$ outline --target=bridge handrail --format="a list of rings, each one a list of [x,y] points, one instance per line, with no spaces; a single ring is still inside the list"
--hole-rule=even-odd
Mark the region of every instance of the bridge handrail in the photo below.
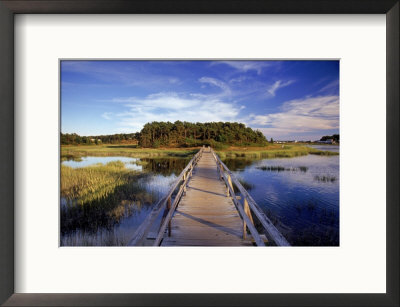
[[[159,200],[152,210],[147,216],[141,225],[138,227],[128,245],[132,246],[136,246],[142,243],[148,233],[159,215],[162,209],[164,209],[167,204],[171,202],[171,198],[173,193],[179,185],[182,180],[184,181],[179,192],[175,197],[174,204],[178,201],[181,195],[181,190],[187,181],[189,177],[187,173],[191,172],[203,153],[204,148],[203,146],[189,162],[185,168],[180,174],[176,180],[174,184],[166,195]],[[169,210],[168,214],[172,211],[174,210]]]
[[[227,176],[223,173],[221,174],[227,186],[229,193],[232,197],[232,199],[243,220],[245,224],[249,228],[250,232],[254,239],[257,246],[265,246],[264,242],[261,238],[258,232],[250,219],[250,217],[246,214],[244,209],[241,205],[236,198],[235,193],[233,189],[233,187]]]
[[[247,191],[241,184],[234,175],[228,168],[221,160],[212,148],[211,151],[217,163],[218,168],[222,167],[223,170],[229,175],[231,179],[238,189],[245,201],[246,199],[249,207],[258,219],[271,239],[274,241],[277,246],[290,246],[289,242],[286,239],[273,224],[263,211],[254,200]],[[251,232],[253,234],[250,228],[248,221],[245,221]],[[234,200],[235,199],[233,190],[231,192]],[[230,188],[229,185],[228,183],[228,188]],[[226,175],[222,173],[224,176]]]

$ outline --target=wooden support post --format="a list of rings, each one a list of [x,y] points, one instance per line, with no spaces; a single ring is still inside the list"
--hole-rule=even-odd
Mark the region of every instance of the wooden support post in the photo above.
[[[233,190],[231,191],[234,191],[232,183],[231,177],[232,176],[228,175],[228,184],[229,186],[227,186],[227,196],[228,198],[230,194],[229,190],[229,187]],[[234,195],[231,196],[234,197]]]
[[[252,224],[254,225],[254,220],[253,220],[249,205],[247,199],[248,198],[244,198],[244,210],[247,215],[249,218]]]
[[[252,217],[251,213],[247,199],[248,198],[244,198],[244,202],[243,205],[245,214],[248,216],[252,224],[254,225],[254,221]],[[247,222],[243,221],[243,239],[246,239],[247,230],[246,227],[246,223]]]
[[[170,237],[171,235],[171,218],[168,224],[168,236]],[[171,209],[171,197],[169,197],[168,199],[167,206],[169,212]]]
[[[232,183],[231,177],[232,176],[228,175],[228,182],[232,190],[233,191],[234,191]]]

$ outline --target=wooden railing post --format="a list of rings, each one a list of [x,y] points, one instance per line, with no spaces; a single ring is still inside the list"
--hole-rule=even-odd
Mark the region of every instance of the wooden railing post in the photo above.
[[[254,220],[253,220],[249,205],[247,199],[248,198],[244,198],[244,202],[243,205],[245,214],[248,216],[252,224],[254,225]],[[246,227],[247,226],[245,221],[243,221],[243,239],[246,239],[247,230]]]
[[[244,208],[245,212],[248,216],[252,224],[254,225],[254,220],[253,220],[249,205],[247,199],[248,198],[244,198]]]
[[[230,193],[229,191],[229,187],[233,190],[231,191],[234,191],[231,179],[231,177],[228,173],[228,185],[229,185],[227,188],[227,197],[229,197]],[[231,196],[234,197],[234,195]]]
[[[169,197],[168,200],[167,204],[168,212],[171,210],[171,197]],[[170,238],[171,234],[171,220],[169,220],[168,227],[168,235]]]
[[[154,224],[154,223],[159,216],[163,209],[165,214],[167,212],[166,207],[171,201],[170,197],[182,181],[182,179],[186,180],[187,175],[186,175],[190,167],[194,167],[201,156],[203,150],[199,150],[180,174],[175,182],[167,194],[158,201],[142,223],[137,229],[127,245],[134,246],[142,245],[148,233]],[[171,218],[174,210],[183,193],[186,188],[181,185],[178,193],[174,200],[174,204],[168,206],[172,209],[165,215],[164,215],[162,225],[159,231],[155,245],[159,245],[161,241],[162,237],[165,233],[167,227],[171,228],[171,224],[169,221],[165,221],[164,218]]]

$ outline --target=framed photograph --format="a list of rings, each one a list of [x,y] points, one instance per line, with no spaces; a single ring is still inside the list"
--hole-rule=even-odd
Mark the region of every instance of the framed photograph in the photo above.
[[[339,246],[339,60],[193,60],[64,60],[60,61],[61,142],[60,211],[60,246],[326,246]]]
[[[0,1],[1,125],[1,172],[0,301],[6,306],[106,306],[176,305],[251,306],[399,306],[398,236],[399,132],[399,1],[316,1],[208,2],[184,1]]]

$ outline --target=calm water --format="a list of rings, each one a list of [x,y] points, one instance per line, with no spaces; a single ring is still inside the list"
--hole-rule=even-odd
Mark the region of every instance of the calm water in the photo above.
[[[237,177],[242,179],[253,187],[248,191],[254,199],[262,208],[292,245],[339,245],[339,156],[321,156],[309,155],[301,157],[278,159],[267,159],[256,161],[243,161],[242,166],[236,161],[225,161],[228,167],[234,172]]]
[[[61,237],[61,245],[65,246],[78,245],[127,245],[135,231],[152,209],[154,205],[168,192],[178,176],[188,163],[190,159],[184,158],[142,158],[116,157],[83,157],[81,161],[63,161],[61,164],[75,168],[99,164],[105,164],[114,161],[121,161],[125,163],[125,166],[133,171],[143,173],[138,182],[140,197],[144,201],[128,202],[124,201],[125,207],[124,219],[116,221],[108,221],[107,224],[111,224],[113,227],[99,227],[95,229],[78,229],[65,233]],[[62,210],[69,210],[65,199],[61,198],[61,206]]]
[[[137,158],[126,157],[114,156],[100,157],[96,157],[90,156],[88,157],[82,157],[80,161],[76,161],[72,160],[63,161],[62,164],[63,165],[75,168],[80,167],[84,167],[93,165],[101,163],[102,164],[106,164],[110,162],[116,161],[120,161],[124,163],[127,168],[141,171],[142,169],[142,165],[138,165],[135,163],[141,160]]]
[[[320,245],[334,246],[339,244],[339,156],[323,156],[310,155],[301,157],[277,159],[248,160],[242,159],[224,160],[227,165],[237,177],[247,182],[252,187],[248,191],[292,245]],[[127,167],[145,174],[138,180],[143,192],[149,199],[141,203],[128,202],[125,209],[126,213],[123,219],[115,223],[111,229],[99,228],[96,233],[89,233],[83,229],[79,229],[63,236],[61,240],[62,245],[126,245],[137,228],[143,221],[154,205],[170,188],[190,159],[184,158],[153,159],[149,158],[138,159],[123,157],[86,157],[81,161],[64,161],[63,164],[73,167],[79,167],[119,160],[125,163]],[[322,150],[339,151],[338,146],[317,145],[314,147]]]
[[[338,145],[310,145],[308,146],[319,150],[323,150],[335,152],[339,152],[340,148],[340,146]]]

